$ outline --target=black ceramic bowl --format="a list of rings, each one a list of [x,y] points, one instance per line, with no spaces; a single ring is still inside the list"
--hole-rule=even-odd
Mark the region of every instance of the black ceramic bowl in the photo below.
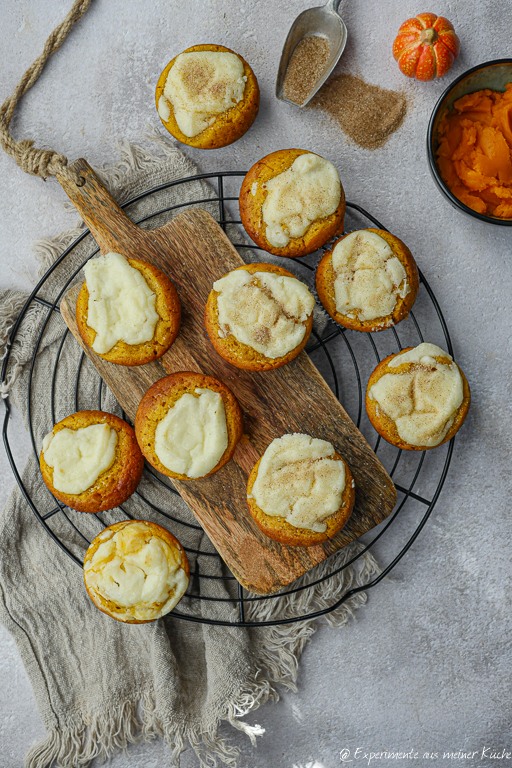
[[[437,103],[430,118],[427,135],[427,152],[430,169],[434,179],[439,189],[448,201],[457,209],[481,221],[502,226],[512,226],[512,219],[506,219],[485,215],[474,211],[457,198],[448,188],[442,179],[438,170],[436,159],[438,128],[441,119],[446,112],[452,109],[453,103],[461,97],[479,90],[488,89],[504,92],[506,85],[512,81],[512,59],[507,58],[487,62],[472,68],[464,73],[448,86]]]

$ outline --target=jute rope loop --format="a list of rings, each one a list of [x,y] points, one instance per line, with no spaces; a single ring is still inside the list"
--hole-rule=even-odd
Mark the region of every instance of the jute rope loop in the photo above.
[[[17,103],[38,79],[46,63],[54,52],[58,50],[72,28],[83,16],[92,0],[75,0],[71,9],[63,22],[55,28],[46,41],[43,51],[40,55],[25,72],[11,97],[5,100],[0,109],[0,143],[5,152],[14,158],[19,167],[27,173],[38,176],[44,179],[59,174],[67,175],[71,179],[79,186],[83,185],[83,179],[78,172],[68,168],[68,160],[65,156],[50,149],[46,150],[35,147],[33,140],[27,139],[16,141],[10,133],[10,125]]]

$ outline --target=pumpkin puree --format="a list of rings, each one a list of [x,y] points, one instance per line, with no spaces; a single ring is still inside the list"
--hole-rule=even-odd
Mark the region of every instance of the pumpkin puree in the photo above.
[[[441,118],[438,132],[439,144],[437,152],[438,159],[437,164],[441,177],[453,194],[470,208],[480,213],[502,218],[512,218],[512,83],[508,83],[504,93],[485,89],[465,96],[453,103],[454,109]]]

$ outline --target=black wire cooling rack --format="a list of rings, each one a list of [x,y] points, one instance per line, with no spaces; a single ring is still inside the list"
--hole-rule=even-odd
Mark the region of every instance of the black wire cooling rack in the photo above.
[[[191,601],[208,601],[210,616],[174,610],[171,615],[188,621],[227,626],[271,626],[320,617],[331,612],[357,593],[371,589],[391,571],[410,548],[425,525],[439,497],[449,469],[454,440],[430,452],[402,452],[381,440],[369,423],[363,408],[366,381],[373,368],[386,355],[427,340],[438,344],[452,354],[452,346],[447,326],[433,291],[420,271],[420,289],[413,313],[396,327],[377,333],[364,333],[347,330],[328,320],[322,333],[313,332],[306,350],[323,374],[341,403],[368,440],[395,482],[399,498],[394,511],[384,522],[360,539],[364,547],[348,561],[313,581],[286,588],[270,596],[253,595],[242,588],[221,561],[223,575],[206,575],[200,572],[197,556],[221,558],[212,548],[194,551],[196,565],[191,574],[188,596]],[[262,621],[247,619],[247,607],[254,602],[278,601],[331,579],[370,551],[386,562],[380,574],[363,586],[355,586],[316,611]],[[40,500],[32,497],[25,486],[11,448],[9,433],[11,407],[8,396],[4,401],[3,441],[14,476],[27,502],[44,529],[61,549],[80,567],[90,539],[80,529],[84,517],[55,500],[56,506],[44,514],[38,507]],[[160,185],[131,199],[121,207],[125,208],[164,190],[205,180],[217,188],[213,196],[161,208],[135,222],[141,224],[159,215],[207,203],[210,209],[213,203],[218,209],[217,221],[224,230],[228,229],[232,241],[240,222],[229,218],[228,206],[238,201],[238,189],[245,172],[232,171],[197,175]],[[7,354],[3,362],[1,377],[5,379],[11,351],[24,317],[34,302],[48,309],[33,349],[27,395],[29,428],[34,454],[40,456],[34,437],[31,408],[34,368],[43,335],[51,317],[59,313],[60,300],[86,261],[81,264],[64,284],[53,303],[38,295],[49,277],[89,233],[86,229],[62,254],[37,284],[27,300],[12,330]],[[161,515],[164,526],[182,525],[201,531],[200,527],[171,513],[175,489],[146,466],[146,470],[169,496],[168,510],[157,507],[139,493],[140,518],[144,519],[144,504],[152,515]],[[55,419],[56,380],[63,347],[69,332],[62,319],[62,336],[56,352],[52,378],[36,396],[48,398],[53,423]],[[368,221],[378,229],[386,229],[374,216],[355,203],[347,203],[347,217],[352,229],[368,226]],[[52,525],[56,518],[66,522],[80,539],[83,547],[82,559],[70,549]],[[200,592],[201,579],[222,579],[230,589],[231,596],[219,599]],[[322,252],[294,260],[305,276],[314,272]],[[98,374],[97,391],[89,393],[89,409],[102,409],[102,381]],[[75,383],[75,410],[78,410],[80,379],[84,357],[83,352],[77,364]],[[228,619],[220,606],[230,603],[239,609]],[[235,248],[259,251],[256,245],[235,243]],[[259,260],[264,261],[269,255],[262,251]],[[224,190],[230,185],[235,185],[233,193]],[[131,516],[121,508],[121,518]],[[219,605],[219,615],[215,616],[215,604]],[[290,260],[283,259],[285,266],[290,267]],[[107,525],[96,515],[102,527]]]

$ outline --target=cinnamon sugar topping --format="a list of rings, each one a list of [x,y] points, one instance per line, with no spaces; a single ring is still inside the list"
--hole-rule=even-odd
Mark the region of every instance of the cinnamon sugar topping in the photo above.
[[[181,53],[176,59],[168,74],[163,94],[158,106],[162,119],[168,119],[172,105],[175,119],[181,131],[188,137],[196,136],[214,122],[217,116],[229,110],[243,99],[244,92],[247,78],[244,74],[244,66],[242,60],[231,52],[197,51]]]
[[[389,369],[397,368],[396,373],[386,373],[370,388],[369,397],[377,402],[384,413],[395,422],[399,436],[410,445],[432,447],[442,442],[454,421],[455,416],[463,401],[463,382],[459,369],[448,354],[434,344],[422,343],[415,348],[397,355],[388,365]]]
[[[246,344],[267,357],[273,359],[284,356],[297,347],[303,340],[306,332],[306,323],[313,310],[314,298],[306,286],[295,278],[276,274],[271,272],[256,272],[252,274],[244,269],[236,269],[214,283],[213,287],[218,293],[217,299],[219,330],[219,335],[222,339],[231,334],[241,343]]]
[[[345,470],[344,463],[338,459],[334,459],[335,449],[329,442],[303,434],[294,433],[285,435],[274,440],[267,448],[261,460],[251,494],[259,508],[270,516],[284,517],[288,523],[298,528],[303,528],[323,533],[327,527],[324,520],[338,511],[341,505],[343,491],[345,487]]]

